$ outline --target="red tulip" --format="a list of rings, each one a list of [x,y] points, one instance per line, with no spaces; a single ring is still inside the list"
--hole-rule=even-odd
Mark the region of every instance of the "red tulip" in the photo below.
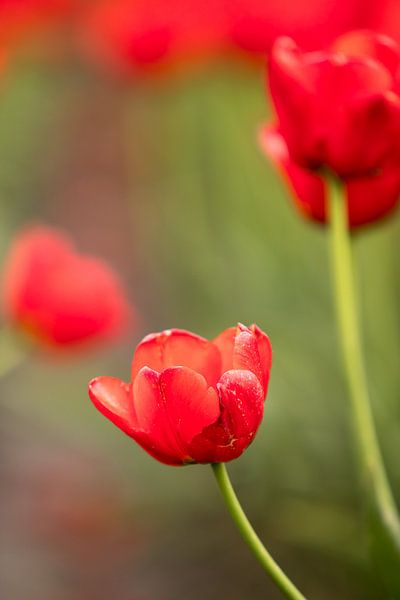
[[[399,82],[400,48],[389,38],[366,31],[356,31],[338,38],[329,52],[302,53],[290,38],[279,38],[272,49],[269,67],[271,93],[278,120],[278,126],[265,129],[262,138],[262,146],[284,170],[292,185],[300,206],[308,216],[321,221],[325,221],[325,194],[322,176],[329,171],[341,178],[347,188],[350,224],[356,226],[376,220],[396,205],[400,189],[400,109]]]
[[[350,0],[345,3],[341,0],[299,0],[295,3],[290,0],[211,0],[171,0],[167,3],[160,0],[102,0],[89,6],[86,18],[82,19],[84,44],[92,56],[114,68],[130,72],[162,66],[190,63],[201,58],[229,53],[233,48],[243,50],[248,54],[265,56],[277,36],[290,35],[303,46],[310,49],[319,48],[329,43],[339,34],[355,27],[367,26],[373,10],[373,0]]]
[[[125,297],[117,277],[109,267],[99,259],[77,253],[69,239],[57,230],[39,226],[29,228],[22,232],[14,241],[7,257],[3,277],[3,300],[5,317],[11,323],[33,336],[42,343],[52,346],[69,346],[82,342],[117,335],[126,323],[129,311]]]
[[[225,462],[237,458],[252,441],[261,422],[271,366],[272,351],[268,337],[254,324],[249,328],[241,325],[225,331],[212,342],[184,330],[169,330],[145,337],[136,349],[132,363],[131,384],[112,377],[98,377],[89,383],[89,394],[97,409],[138,443],[152,456],[165,464],[178,465],[193,463]]]

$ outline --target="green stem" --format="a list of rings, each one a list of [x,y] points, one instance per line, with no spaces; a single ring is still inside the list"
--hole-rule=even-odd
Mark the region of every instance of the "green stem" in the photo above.
[[[363,357],[354,280],[351,239],[348,223],[347,206],[341,184],[335,179],[329,179],[332,266],[337,317],[347,382],[350,396],[356,446],[359,463],[366,490],[372,501],[372,509],[399,559],[400,559],[400,523],[397,509],[384,466],[375,428],[368,392],[366,372]]]
[[[292,600],[305,600],[305,596],[300,592],[285,574],[269,553],[257,535],[243,510],[236,495],[229,478],[225,465],[222,463],[213,463],[212,468],[223,497],[229,512],[232,518],[239,530],[243,538],[263,568],[286,597]]]

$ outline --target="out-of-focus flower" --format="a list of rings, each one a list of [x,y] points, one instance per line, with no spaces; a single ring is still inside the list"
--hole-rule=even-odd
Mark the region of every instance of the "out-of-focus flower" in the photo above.
[[[159,0],[104,0],[90,7],[83,25],[83,43],[90,55],[98,61],[120,71],[129,73],[163,67],[170,67],[204,59],[219,53],[224,46],[226,35],[224,0],[205,0],[198,2],[183,0],[170,0],[166,2]]]
[[[34,29],[39,28],[55,21],[69,16],[77,6],[79,0],[0,0],[0,46],[6,46],[19,40],[21,36]]]
[[[102,261],[97,258],[83,255],[77,253],[68,237],[58,231],[45,227],[35,226],[26,229],[17,236],[13,243],[6,259],[3,277],[3,302],[5,318],[11,323],[44,344],[52,346],[68,346],[96,339],[113,337],[121,332],[129,317],[130,312],[120,283],[115,273]]]
[[[399,48],[389,38],[379,37],[369,32],[358,32],[345,35],[336,41],[332,51],[303,53],[290,38],[281,38],[274,44],[269,64],[269,81],[271,94],[278,118],[280,130],[286,141],[291,157],[301,166],[312,169],[328,168],[341,177],[348,177],[364,175],[380,168],[397,147],[400,130],[400,99],[398,93],[397,71],[400,64]]]
[[[400,42],[400,3],[396,0],[381,0],[378,2],[374,2],[369,12],[368,27],[379,32],[390,36],[398,42]]]
[[[135,350],[132,365],[131,383],[127,384],[117,378],[101,377],[92,380],[89,386],[89,394],[94,404],[105,416],[136,441],[152,456],[162,462],[171,465],[181,465],[191,463],[225,462],[237,458],[252,441],[262,420],[264,401],[267,391],[272,355],[269,339],[255,324],[248,328],[239,324],[236,328],[227,329],[212,342],[184,330],[169,330],[145,337]]]
[[[323,174],[329,171],[342,179],[347,187],[350,224],[356,226],[373,221],[387,213],[396,205],[400,191],[400,112],[399,81],[400,50],[392,39],[365,31],[349,33],[337,39],[330,52],[302,53],[292,40],[285,38],[278,39],[272,51],[269,68],[271,93],[278,120],[278,126],[264,128],[261,137],[262,147],[286,173],[298,199],[300,206],[308,216],[321,221],[325,221],[325,208]]]
[[[351,0],[347,2],[340,0],[287,0],[229,0],[227,4],[230,26],[230,36],[236,46],[247,52],[264,55],[271,49],[271,45],[278,36],[285,35],[290,36],[304,48],[313,49],[324,47],[340,34],[348,30],[365,26],[368,9],[371,0]]]
[[[81,20],[82,37],[89,54],[102,63],[126,72],[149,70],[153,67],[181,65],[209,57],[224,54],[232,54],[232,50],[239,49],[249,55],[265,55],[278,35],[290,35],[305,48],[311,49],[323,47],[341,33],[357,27],[367,26],[370,1],[350,0],[345,3],[340,0],[300,0],[294,4],[291,0],[272,1],[256,0],[172,0],[166,2],[160,0],[102,0],[89,6],[86,17]]]

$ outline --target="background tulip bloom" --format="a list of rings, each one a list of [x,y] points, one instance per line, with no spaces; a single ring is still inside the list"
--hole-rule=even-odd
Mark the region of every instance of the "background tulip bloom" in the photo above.
[[[167,5],[159,0],[104,0],[90,7],[83,22],[82,33],[83,43],[91,56],[103,63],[127,73],[148,70],[155,67],[180,64],[217,54],[221,50],[228,29],[222,25],[225,21],[224,3],[219,0],[207,0],[200,3],[183,0],[171,0]]]
[[[297,0],[295,3],[291,0],[228,0],[226,4],[230,17],[230,32],[234,43],[240,48],[246,51],[264,56],[269,52],[276,37],[282,35],[289,35],[304,47],[308,49],[319,48],[329,42],[341,33],[355,27],[365,26],[370,10],[368,2],[357,0],[351,0],[347,2],[340,0]]]
[[[118,334],[128,318],[129,310],[122,288],[115,273],[101,260],[77,253],[69,239],[59,231],[44,227],[33,227],[25,230],[14,241],[5,262],[3,278],[3,302],[5,318],[13,325],[32,335],[41,342],[53,346],[67,346],[103,337],[109,337]]]
[[[269,67],[270,90],[278,119],[278,126],[264,129],[260,139],[262,147],[286,173],[304,212],[316,220],[325,221],[325,191],[322,177],[324,171],[329,171],[341,178],[347,187],[350,225],[355,226],[370,222],[386,214],[396,205],[400,190],[400,137],[400,105],[398,71],[400,64],[400,49],[392,39],[366,31],[350,32],[337,39],[331,51],[303,53],[290,38],[279,38],[273,47]]]
[[[14,43],[33,29],[37,29],[57,21],[68,18],[78,6],[80,0],[0,0],[0,35],[1,43],[6,45]]]
[[[196,462],[202,463],[225,462],[237,458],[252,441],[262,420],[264,401],[267,391],[272,355],[269,339],[258,327],[238,325],[225,331],[212,342],[184,330],[169,330],[145,337],[135,350],[132,365],[131,383],[127,384],[117,378],[101,377],[92,380],[89,386],[89,395],[96,407],[117,426],[134,439],[152,456],[165,464],[180,465]]]

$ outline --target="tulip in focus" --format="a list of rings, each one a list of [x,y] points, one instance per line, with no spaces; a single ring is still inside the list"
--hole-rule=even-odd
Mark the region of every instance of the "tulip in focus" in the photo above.
[[[25,229],[15,239],[6,258],[3,276],[3,307],[5,318],[10,324],[23,331],[42,344],[53,347],[70,347],[81,343],[117,336],[127,323],[129,315],[128,305],[121,285],[115,273],[100,259],[77,253],[71,241],[63,233],[46,227],[36,226]]]
[[[398,70],[400,65],[400,48],[390,38],[365,31],[358,31],[339,37],[329,52],[317,52],[303,53],[290,38],[278,38],[272,50],[269,67],[270,90],[278,121],[277,126],[265,127],[261,134],[261,145],[284,172],[297,198],[298,205],[307,216],[319,221],[326,220],[324,174],[330,172],[343,181],[346,187],[350,227],[354,227],[380,219],[397,205],[400,192],[400,106]]]
[[[271,366],[272,352],[268,337],[255,324],[248,328],[240,324],[224,331],[212,342],[184,330],[170,330],[146,336],[135,350],[132,364],[131,384],[112,377],[98,377],[89,383],[89,395],[98,410],[133,439],[152,456],[163,463],[176,466],[192,463],[204,463],[227,462],[240,456],[253,440],[261,422]]]

